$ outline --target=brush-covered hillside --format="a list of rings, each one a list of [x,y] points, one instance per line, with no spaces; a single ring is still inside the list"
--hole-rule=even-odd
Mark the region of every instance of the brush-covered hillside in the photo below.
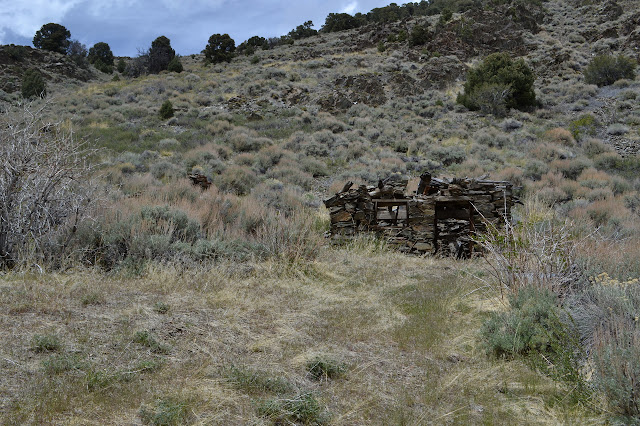
[[[407,14],[406,5],[383,9],[340,32],[329,26],[315,35],[240,50],[227,62],[211,63],[201,54],[179,57],[181,72],[144,73],[141,58],[121,58],[114,70],[101,70],[63,55],[20,46],[0,46],[2,119],[0,189],[0,414],[2,424],[634,424],[640,422],[640,121],[640,13],[638,0],[494,1],[456,1],[428,12]],[[469,177],[511,181],[523,203],[504,225],[476,237],[477,255],[470,259],[402,255],[380,237],[366,234],[339,245],[325,236],[331,219],[322,203],[350,181],[371,186],[395,173],[407,177],[412,191],[425,170],[438,178]],[[46,85],[46,97],[24,102],[21,93],[28,76]],[[192,185],[188,175],[206,176],[207,189]]]

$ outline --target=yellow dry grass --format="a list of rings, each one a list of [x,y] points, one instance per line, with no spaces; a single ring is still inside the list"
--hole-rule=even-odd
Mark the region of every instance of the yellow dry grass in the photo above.
[[[167,398],[184,402],[188,410],[187,421],[197,424],[265,424],[256,408],[265,398],[286,397],[267,389],[257,390],[229,378],[231,367],[260,372],[291,385],[290,394],[312,392],[329,415],[331,424],[516,424],[553,424],[586,414],[574,408],[547,404],[564,390],[516,361],[508,362],[488,360],[478,344],[477,332],[488,311],[503,308],[494,293],[483,290],[474,275],[482,274],[482,262],[410,257],[388,252],[375,241],[365,240],[346,248],[322,248],[318,260],[297,271],[273,261],[253,264],[219,264],[209,267],[151,266],[144,277],[136,278],[81,270],[58,274],[11,274],[0,278],[0,363],[3,373],[0,379],[0,409],[3,424],[139,424],[141,408]],[[348,368],[342,377],[318,382],[308,377],[306,361],[318,356],[337,360]],[[50,352],[36,350],[35,336],[58,336],[60,347]],[[135,335],[145,330],[168,350],[141,343]],[[61,371],[52,371],[46,363],[64,357],[75,361]]]

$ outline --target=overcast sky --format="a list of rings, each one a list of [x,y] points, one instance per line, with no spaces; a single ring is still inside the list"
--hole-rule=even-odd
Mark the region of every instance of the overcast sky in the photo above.
[[[313,20],[315,30],[321,27],[330,12],[365,13],[374,8],[391,4],[391,0],[156,0],[0,0],[0,44],[32,45],[33,36],[44,24],[52,22],[65,26],[71,33],[71,39],[76,39],[90,47],[97,42],[107,42],[116,56],[136,56],[138,49],[147,49],[156,37],[164,35],[170,38],[172,46],[178,54],[185,55],[199,52],[204,49],[211,34],[228,33],[238,44],[254,35],[266,37],[280,36],[308,20]]]

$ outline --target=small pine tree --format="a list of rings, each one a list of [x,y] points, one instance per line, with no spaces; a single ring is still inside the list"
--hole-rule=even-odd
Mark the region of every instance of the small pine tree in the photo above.
[[[44,98],[46,95],[46,85],[43,77],[41,73],[36,69],[28,69],[25,73],[22,80],[22,87],[21,89],[23,98],[28,99],[39,97]]]
[[[169,63],[167,69],[169,72],[173,72],[180,73],[183,71],[183,66],[178,56],[175,56]]]
[[[124,73],[126,69],[126,63],[123,58],[120,58],[118,61],[117,65],[117,69],[120,74]]]
[[[162,104],[162,105],[159,111],[160,118],[164,120],[171,118],[174,114],[174,109],[172,103],[168,100]]]

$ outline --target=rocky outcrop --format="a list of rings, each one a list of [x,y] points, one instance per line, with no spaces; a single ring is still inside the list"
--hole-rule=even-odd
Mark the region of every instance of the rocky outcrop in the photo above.
[[[428,89],[434,88],[438,89],[442,89],[455,81],[465,75],[467,69],[466,65],[459,60],[456,56],[445,56],[441,57],[434,57],[429,59],[423,68],[419,71],[418,76],[420,77],[422,86]]]
[[[426,46],[429,51],[437,52],[446,56],[456,56],[461,60],[466,60],[472,57],[497,52],[508,52],[519,57],[528,53],[528,48],[523,39],[523,32],[527,30],[526,26],[533,27],[535,22],[537,27],[537,18],[532,18],[531,22],[523,22],[521,18],[515,19],[504,12],[474,9],[465,13],[458,19],[454,20],[435,30]]]
[[[86,82],[96,77],[89,68],[84,68],[80,67],[67,56],[56,53],[33,48],[26,46],[5,45],[0,47],[0,89],[8,93],[12,93],[20,90],[22,78],[26,70],[34,68],[39,70],[48,82],[59,83],[70,80]]]
[[[388,86],[395,96],[403,97],[421,94],[424,92],[422,85],[420,84],[406,72],[395,72],[397,73],[392,73],[388,80]]]
[[[598,11],[599,19],[599,23],[604,23],[614,21],[618,19],[624,12],[622,7],[614,0],[610,0],[601,5]]]
[[[324,110],[331,111],[344,111],[353,105],[359,103],[363,103],[372,106],[378,106],[384,104],[387,100],[381,78],[374,74],[369,73],[353,76],[344,76],[336,79],[333,86],[335,88],[332,93],[321,98],[318,103]]]

